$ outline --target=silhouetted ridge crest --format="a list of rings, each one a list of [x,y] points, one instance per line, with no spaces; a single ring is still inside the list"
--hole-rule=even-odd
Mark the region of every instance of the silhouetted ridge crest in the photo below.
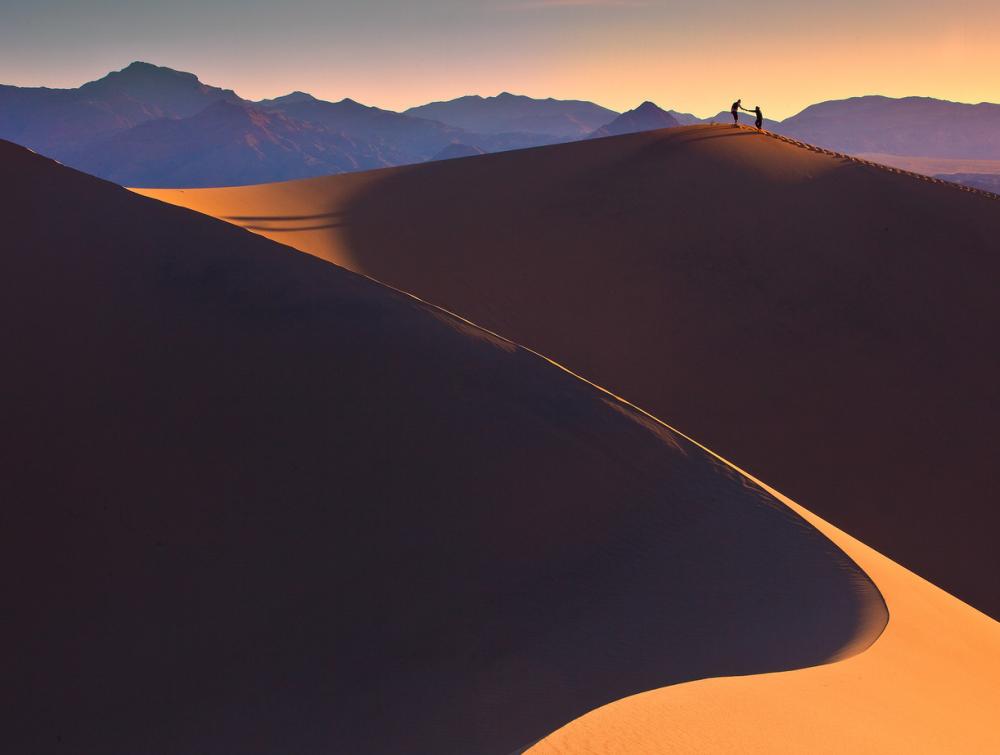
[[[638,107],[619,116],[609,123],[593,132],[590,136],[597,137],[619,135],[679,126],[678,120],[651,101],[645,101]]]

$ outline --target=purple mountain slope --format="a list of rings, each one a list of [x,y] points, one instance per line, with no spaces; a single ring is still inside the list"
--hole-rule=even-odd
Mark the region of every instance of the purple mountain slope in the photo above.
[[[615,117],[617,112],[590,102],[575,100],[537,99],[505,92],[493,97],[467,96],[448,101],[431,103],[407,110],[405,114],[437,120],[470,131],[485,134],[524,132],[543,134],[566,139],[583,137]]]
[[[161,119],[145,123],[87,148],[72,156],[68,162],[75,167],[128,186],[193,187],[251,184],[385,167],[396,162],[394,155],[386,156],[370,143],[355,140],[321,125],[298,121],[278,112],[269,112],[241,103],[220,101],[187,119]]]
[[[783,133],[817,145],[850,153],[869,152],[930,157],[986,159],[1000,159],[1000,104],[982,103],[973,105],[921,97],[891,98],[879,96],[865,96],[816,104],[783,121],[779,129]]]
[[[673,116],[650,101],[646,101],[633,110],[624,113],[595,131],[590,136],[594,138],[674,127],[681,125]]]
[[[85,145],[151,120],[168,117],[179,118],[188,117],[219,101],[238,102],[240,98],[232,91],[202,84],[195,75],[136,61],[126,68],[74,89],[23,88],[0,85],[0,137],[20,143],[42,153],[61,159]]]

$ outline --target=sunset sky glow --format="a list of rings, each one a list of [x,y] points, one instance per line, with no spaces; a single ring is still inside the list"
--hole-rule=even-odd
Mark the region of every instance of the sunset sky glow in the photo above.
[[[628,0],[427,0],[423,2],[382,0],[172,0],[0,0],[0,83],[31,86],[71,87],[140,60],[196,73],[206,83],[233,88],[242,96],[256,100],[300,89],[331,101],[347,97],[393,110],[467,94],[492,95],[504,90],[539,97],[588,99],[622,111],[650,98],[662,106],[705,116],[726,108],[735,97],[761,104],[768,116],[782,118],[813,102],[863,94],[924,95],[966,102],[1000,101],[1000,4],[990,0],[847,0],[820,2],[710,0],[701,3]]]

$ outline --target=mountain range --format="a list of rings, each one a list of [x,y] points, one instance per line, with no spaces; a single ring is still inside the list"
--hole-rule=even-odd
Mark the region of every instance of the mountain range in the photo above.
[[[156,187],[190,187],[255,183],[341,173],[538,146],[587,138],[686,125],[731,122],[727,109],[708,119],[647,103],[623,114],[582,100],[538,99],[504,92],[494,97],[469,96],[415,107],[402,113],[365,105],[348,98],[330,103],[301,90],[257,102],[241,98],[232,90],[204,84],[194,74],[136,61],[125,68],[74,89],[26,88],[0,84],[0,136],[67,164],[124,185]],[[841,152],[946,159],[1000,159],[1000,104],[971,105],[921,97],[894,98],[865,96],[816,104],[781,122],[765,118],[764,128]],[[981,187],[997,187],[995,176],[971,172],[958,165],[938,165],[931,174]]]
[[[399,152],[373,141],[349,137],[343,132],[320,123],[297,120],[278,110],[258,109],[241,102],[218,100],[193,117],[178,119],[162,118],[145,122],[68,154],[68,163],[80,169],[123,185],[142,186],[182,186],[193,187],[268,182],[385,167],[403,162]]]
[[[86,145],[95,143],[151,120],[191,117],[218,101],[239,102],[240,98],[232,91],[202,84],[194,75],[137,61],[121,71],[113,72],[99,80],[87,83],[76,89],[22,88],[0,84],[0,137],[19,143],[41,153],[60,159]]]
[[[0,137],[23,145],[66,164],[119,183],[143,186],[192,186],[244,184],[337,173],[427,161],[456,143],[474,151],[493,152],[549,144],[566,139],[558,133],[503,132],[477,133],[441,122],[364,105],[350,99],[329,103],[302,91],[255,102],[242,99],[232,91],[202,84],[195,75],[137,61],[125,68],[75,89],[24,88],[0,85]],[[550,116],[559,106],[555,100],[539,101]]]
[[[578,138],[588,135],[618,117],[616,111],[586,101],[546,99],[542,100],[504,92],[494,97],[466,96],[448,101],[431,103],[404,111],[406,115],[441,121],[470,131],[488,134],[515,132],[535,133],[567,138]]]
[[[927,97],[908,97],[897,99],[880,96],[866,96],[816,104],[781,122],[780,132],[816,145],[849,153],[876,152],[897,155],[918,155],[926,157],[992,159],[1000,159],[1000,104],[982,103],[974,105],[938,100]]]

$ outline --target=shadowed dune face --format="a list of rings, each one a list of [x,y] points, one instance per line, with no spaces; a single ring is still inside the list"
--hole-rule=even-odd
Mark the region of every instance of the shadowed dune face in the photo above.
[[[220,216],[270,216],[253,223],[262,233],[404,289],[528,346],[671,422],[826,518],[994,617],[1000,617],[1000,553],[994,543],[1000,519],[994,470],[999,446],[994,429],[1000,421],[1000,354],[992,345],[1000,328],[995,282],[1000,276],[1000,204],[947,187],[800,148],[744,130],[703,125],[438,164],[243,189],[151,194]],[[308,230],[298,216],[329,212],[337,227]]]
[[[869,580],[837,547],[761,488],[649,418],[536,356],[428,306],[333,266],[214,220],[150,201],[1,142],[4,245],[0,260],[0,315],[5,343],[0,494],[6,505],[0,552],[7,612],[3,658],[5,746],[16,752],[186,753],[363,752],[510,753],[598,705],[644,689],[706,676],[754,673],[820,663],[865,648],[886,624],[885,604]]]

